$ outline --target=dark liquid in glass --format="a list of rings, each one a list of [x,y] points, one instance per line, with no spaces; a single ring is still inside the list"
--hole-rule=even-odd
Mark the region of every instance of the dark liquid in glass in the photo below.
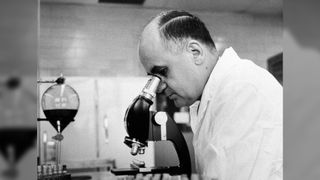
[[[51,110],[44,110],[44,112],[45,116],[49,119],[61,119],[59,120],[66,119],[73,119],[75,116],[78,110],[70,109],[55,109]]]
[[[60,121],[60,126],[61,124],[60,131],[61,133],[67,125],[72,121],[74,121],[74,118],[78,110],[72,109],[54,109],[52,110],[44,110],[44,113],[49,122],[51,123],[54,128],[58,131],[57,121]]]

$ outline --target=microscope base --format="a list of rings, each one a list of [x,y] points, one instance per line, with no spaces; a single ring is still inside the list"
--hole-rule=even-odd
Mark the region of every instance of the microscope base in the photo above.
[[[172,175],[179,175],[186,174],[188,173],[181,172],[181,167],[177,166],[173,166],[169,167],[155,167],[137,168],[128,168],[112,169],[111,172],[116,175],[128,175],[145,174],[161,174],[166,173]]]

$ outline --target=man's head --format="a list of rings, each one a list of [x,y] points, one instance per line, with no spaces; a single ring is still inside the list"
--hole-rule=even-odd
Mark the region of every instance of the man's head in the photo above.
[[[159,90],[164,92],[170,99],[174,100],[176,107],[189,106],[201,97],[203,89],[216,62],[217,58],[217,52],[213,41],[207,29],[202,21],[198,18],[186,12],[180,11],[171,11],[161,13],[149,22],[142,33],[139,46],[139,55],[142,63],[148,74],[158,75],[162,81]]]

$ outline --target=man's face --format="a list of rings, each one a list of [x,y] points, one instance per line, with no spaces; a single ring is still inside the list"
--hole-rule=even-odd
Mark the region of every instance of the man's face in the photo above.
[[[199,98],[199,94],[196,81],[196,67],[190,55],[185,51],[177,53],[173,53],[168,50],[163,46],[161,42],[151,41],[145,41],[141,43],[140,42],[139,51],[140,60],[148,74],[158,75],[161,78],[162,82],[159,86],[159,91],[164,93],[169,99],[173,100],[177,107],[189,106],[195,102]]]

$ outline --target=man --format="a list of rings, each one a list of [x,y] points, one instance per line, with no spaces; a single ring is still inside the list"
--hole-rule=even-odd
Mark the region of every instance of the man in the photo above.
[[[139,45],[139,54],[141,62],[148,73],[159,76],[163,82],[159,86],[159,91],[163,91],[174,102],[177,107],[190,106],[191,127],[194,134],[193,144],[195,152],[196,164],[198,171],[202,177],[223,180],[235,180],[250,179],[254,180],[269,179],[282,179],[282,87],[272,75],[248,60],[241,60],[232,48],[227,48],[220,57],[209,33],[203,22],[198,18],[186,12],[174,11],[169,11],[160,14],[149,22],[142,33]]]

